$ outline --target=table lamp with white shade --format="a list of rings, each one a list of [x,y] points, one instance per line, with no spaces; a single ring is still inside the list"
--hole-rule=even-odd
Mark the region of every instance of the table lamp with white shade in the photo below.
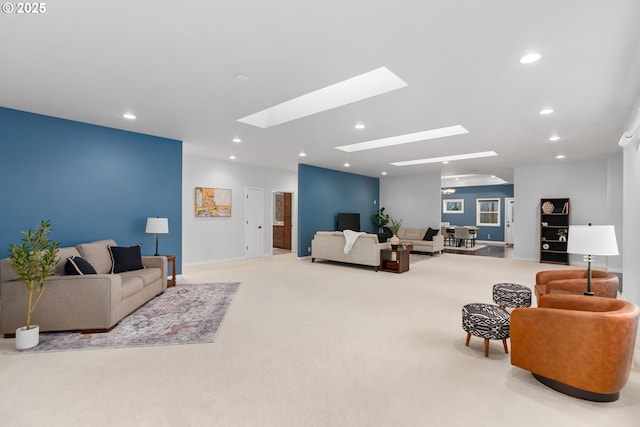
[[[614,227],[613,225],[593,225],[590,223],[587,225],[569,225],[569,237],[567,247],[567,252],[574,254],[584,254],[584,260],[588,263],[587,280],[587,289],[584,293],[584,295],[594,296],[594,293],[591,288],[591,263],[594,259],[594,255],[603,256],[608,256],[619,255]]]
[[[159,256],[158,247],[158,234],[166,234],[169,232],[168,225],[168,218],[162,218],[157,217],[153,218],[147,218],[145,233],[151,234],[155,234],[156,243],[155,250],[155,256]]]

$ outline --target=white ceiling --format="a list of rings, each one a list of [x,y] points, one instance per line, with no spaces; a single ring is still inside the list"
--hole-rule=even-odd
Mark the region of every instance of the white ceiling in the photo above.
[[[640,95],[640,2],[636,0],[441,1],[311,0],[161,1],[69,1],[48,3],[44,15],[0,14],[0,106],[166,137],[184,141],[184,154],[226,159],[233,153],[239,162],[295,171],[299,162],[343,171],[345,160],[351,164],[349,172],[378,177],[383,170],[391,176],[440,172],[445,175],[495,175],[511,182],[515,165],[554,162],[556,154],[563,153],[568,161],[602,158],[622,149],[616,144]],[[241,123],[236,120],[298,96],[384,66],[408,83],[408,87],[266,129]],[[464,126],[470,134],[354,153],[341,152],[333,147],[458,124]],[[405,167],[390,166],[390,162],[491,150],[498,152],[498,157]],[[543,58],[536,64],[521,65],[518,58],[531,51],[541,52]],[[544,106],[556,109],[549,117],[537,114]],[[126,122],[120,114],[131,111],[138,119]],[[555,132],[562,138],[553,144],[547,140]],[[362,131],[353,128],[358,122],[367,125]],[[235,78],[238,73],[249,77],[244,82]],[[308,154],[303,160],[297,156],[302,149]]]

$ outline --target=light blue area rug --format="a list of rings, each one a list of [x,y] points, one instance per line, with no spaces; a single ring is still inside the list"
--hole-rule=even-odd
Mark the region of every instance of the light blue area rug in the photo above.
[[[218,330],[240,284],[236,283],[221,283],[180,285],[169,288],[162,294],[151,300],[123,319],[110,332],[94,334],[82,334],[78,332],[53,332],[41,333],[39,345],[31,349],[14,351],[17,353],[80,350],[92,349],[203,343],[210,343],[214,341]]]

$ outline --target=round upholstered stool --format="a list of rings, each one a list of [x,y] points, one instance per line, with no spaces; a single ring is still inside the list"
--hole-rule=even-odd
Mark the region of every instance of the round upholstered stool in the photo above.
[[[508,311],[496,305],[480,303],[466,304],[462,309],[462,327],[467,333],[466,346],[468,346],[472,335],[479,337],[484,338],[484,343],[485,357],[488,357],[489,351],[489,339],[502,340],[505,352],[508,353],[508,349],[506,339],[510,337],[510,315]]]
[[[493,286],[493,301],[501,307],[503,308],[508,307],[512,308],[521,307],[530,307],[531,305],[532,294],[531,289],[525,286],[513,283],[498,283]]]

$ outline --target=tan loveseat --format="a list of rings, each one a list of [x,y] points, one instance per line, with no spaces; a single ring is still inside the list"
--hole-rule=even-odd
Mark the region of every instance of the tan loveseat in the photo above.
[[[317,259],[322,259],[341,262],[371,266],[377,271],[380,264],[380,250],[392,248],[389,242],[379,243],[377,234],[363,234],[358,237],[350,251],[346,255],[344,252],[346,241],[343,232],[339,231],[317,231],[311,243],[311,249],[312,263]]]
[[[41,331],[63,331],[67,330],[106,331],[110,329],[126,316],[155,296],[164,292],[167,286],[167,257],[157,256],[145,256],[141,258],[145,269],[110,274],[112,262],[108,246],[117,246],[113,240],[102,240],[59,249],[60,260],[54,274],[48,279],[44,293],[32,316],[32,323],[39,325]],[[9,258],[0,260],[0,333],[7,335],[14,334],[16,329],[25,325],[27,293],[26,288],[13,267]],[[64,270],[66,259],[71,256],[80,256],[92,265],[97,274],[65,275]]]
[[[400,241],[400,245],[404,245],[409,244],[413,245],[413,251],[426,252],[433,254],[440,252],[444,252],[444,238],[439,227],[436,232],[431,241],[423,240],[428,228],[410,228],[400,227],[397,236]]]

